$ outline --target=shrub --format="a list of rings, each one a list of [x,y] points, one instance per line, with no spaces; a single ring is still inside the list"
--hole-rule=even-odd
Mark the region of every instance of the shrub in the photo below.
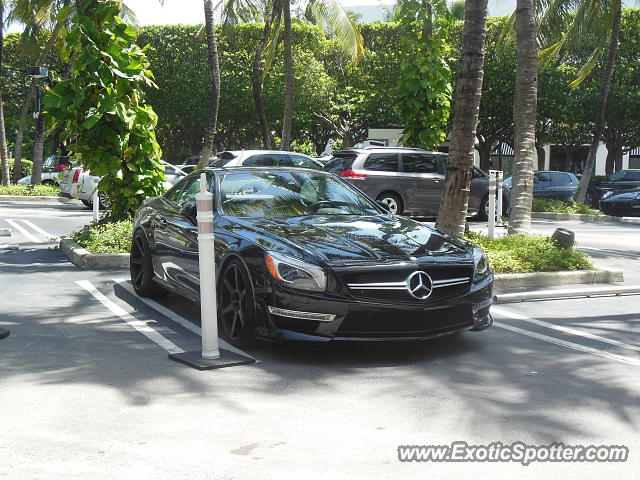
[[[27,159],[22,158],[21,163],[21,178],[31,174],[32,172],[33,162]],[[10,174],[12,174],[13,170],[14,163],[14,159],[10,157],[9,162],[9,166]],[[0,180],[2,180],[2,173],[0,170]]]
[[[0,195],[8,195],[31,196],[59,196],[59,187],[48,185],[11,185],[7,187],[0,186]]]
[[[537,199],[533,199],[532,208],[532,212],[543,212],[566,213],[591,214],[598,214],[601,213],[595,210],[585,204],[572,202],[568,203],[559,200]]]
[[[92,222],[70,236],[70,239],[91,253],[104,253],[108,254],[117,253],[129,253],[130,251],[133,223],[131,219],[108,223]]]
[[[477,233],[468,232],[466,238],[484,249],[489,257],[491,266],[496,273],[519,273],[591,269],[595,267],[587,254],[574,248],[562,248],[550,237],[527,235],[514,235],[493,239]]]

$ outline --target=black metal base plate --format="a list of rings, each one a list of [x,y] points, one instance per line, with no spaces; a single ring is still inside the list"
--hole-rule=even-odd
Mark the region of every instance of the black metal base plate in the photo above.
[[[10,335],[10,331],[6,329],[0,328],[0,339],[3,339],[9,336]]]
[[[202,358],[202,353],[199,351],[186,352],[177,354],[168,354],[169,359],[183,364],[201,371],[235,366],[251,364],[255,363],[255,359],[249,357],[225,350],[219,348],[220,357],[216,359],[206,359]]]

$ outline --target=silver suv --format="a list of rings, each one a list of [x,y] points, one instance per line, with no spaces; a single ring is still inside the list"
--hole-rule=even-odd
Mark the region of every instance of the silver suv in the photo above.
[[[447,154],[419,149],[399,147],[368,147],[347,149],[333,153],[333,158],[324,166],[325,170],[338,175],[359,188],[372,198],[384,202],[393,213],[418,216],[435,216],[438,212],[444,189],[444,184]],[[487,174],[474,166],[468,209],[469,215],[475,215],[486,220],[488,209],[488,189],[489,179]],[[509,190],[504,188],[503,211],[507,213],[509,206]]]

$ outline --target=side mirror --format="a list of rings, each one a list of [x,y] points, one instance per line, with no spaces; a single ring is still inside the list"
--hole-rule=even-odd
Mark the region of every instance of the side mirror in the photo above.
[[[197,210],[195,202],[191,204],[187,204],[180,207],[179,212],[180,216],[185,217],[194,222],[195,224],[197,214]]]
[[[386,211],[386,212],[391,213],[391,211],[388,205],[382,201],[380,200],[376,200],[376,204],[381,207]]]

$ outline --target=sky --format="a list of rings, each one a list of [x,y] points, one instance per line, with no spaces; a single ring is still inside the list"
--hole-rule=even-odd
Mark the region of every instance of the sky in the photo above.
[[[200,24],[203,20],[203,0],[165,0],[163,8],[158,0],[125,0],[136,14],[140,25],[173,24]],[[362,21],[369,21],[380,20],[384,18],[385,8],[389,9],[394,4],[394,0],[341,0],[341,4],[347,9],[351,9],[362,15]],[[515,7],[516,0],[488,0],[489,15],[494,16],[511,13]],[[9,27],[9,32],[17,32],[22,30],[17,24]]]

